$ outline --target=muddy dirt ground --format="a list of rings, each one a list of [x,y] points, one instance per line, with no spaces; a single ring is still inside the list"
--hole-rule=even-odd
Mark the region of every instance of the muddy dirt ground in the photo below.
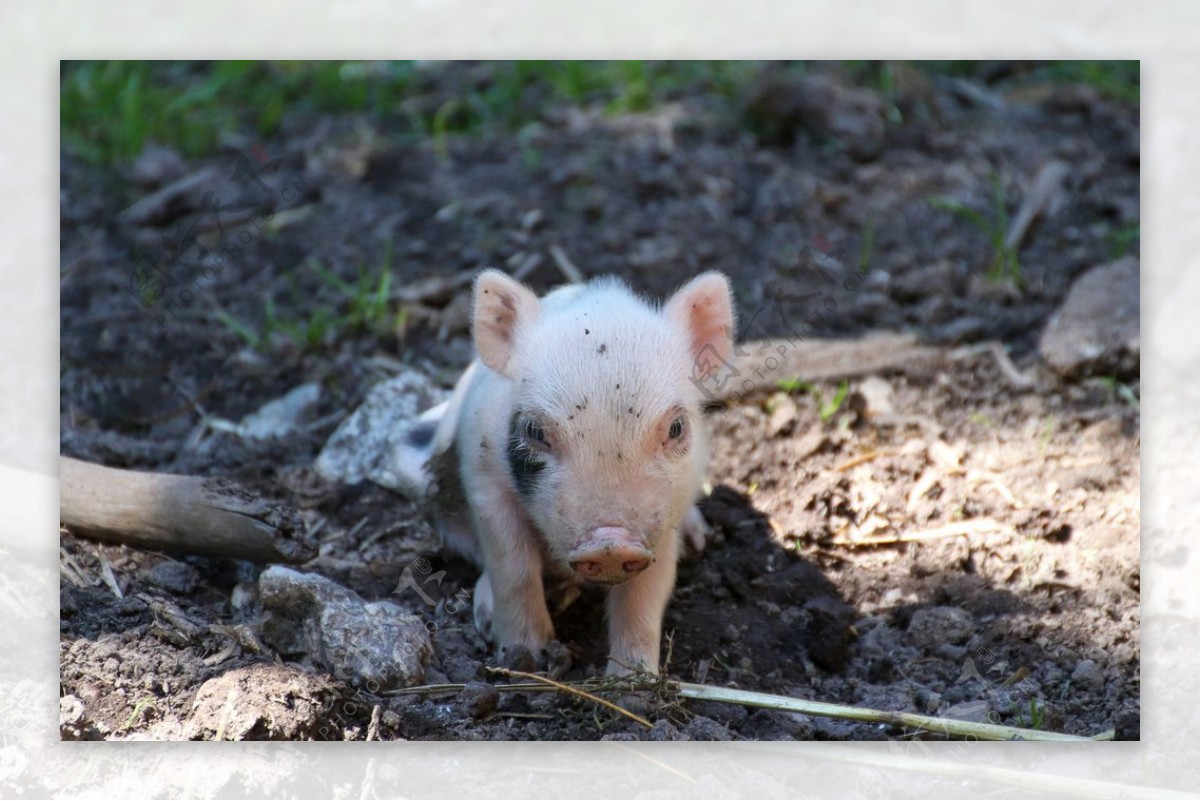
[[[888,97],[828,64],[819,115],[787,80],[750,86],[732,111],[696,89],[643,113],[612,115],[590,107],[553,107],[519,135],[403,137],[370,114],[287,115],[277,136],[229,135],[220,154],[188,161],[161,150],[107,169],[64,152],[61,165],[61,453],[117,467],[229,477],[299,508],[320,541],[319,556],[304,566],[373,599],[391,599],[429,621],[435,652],[423,682],[472,685],[434,695],[376,694],[275,654],[259,637],[263,614],[254,589],[261,565],[104,545],[62,531],[61,654],[64,738],[571,739],[911,739],[899,728],[688,701],[649,707],[653,730],[562,694],[494,693],[491,657],[465,612],[395,591],[402,570],[421,557],[446,574],[435,601],[474,586],[474,567],[438,552],[435,536],[415,504],[375,485],[341,486],[321,480],[312,463],[330,434],[378,381],[417,368],[447,387],[470,358],[464,286],[426,282],[502,265],[541,291],[563,281],[563,256],[587,276],[614,273],[658,298],[701,269],[723,269],[735,284],[742,337],[858,337],[881,330],[913,332],[939,356],[880,374],[781,390],[775,377],[708,416],[715,442],[704,514],[717,533],[704,554],[686,556],[666,618],[672,677],[823,701],[996,722],[1087,735],[1139,736],[1139,427],[1137,367],[1066,381],[1041,365],[1036,339],[1077,275],[1126,251],[1136,254],[1139,178],[1139,109],[1082,84],[1001,80],[990,73],[947,79],[915,72]],[[1031,228],[1019,250],[1020,285],[987,278],[993,250],[987,231],[930,200],[944,197],[988,215],[1016,213],[1042,166],[1054,158],[1068,166],[1056,203]],[[229,425],[307,381],[322,384],[321,403],[302,430],[265,442],[243,437]],[[588,592],[555,621],[575,680],[598,674],[605,654],[600,596]],[[422,89],[433,106],[483,75],[477,65],[434,70]],[[178,246],[180,230],[199,236],[168,282],[133,265]],[[830,270],[863,276],[850,285],[811,268],[805,248]],[[1015,370],[988,343],[1002,342]]]

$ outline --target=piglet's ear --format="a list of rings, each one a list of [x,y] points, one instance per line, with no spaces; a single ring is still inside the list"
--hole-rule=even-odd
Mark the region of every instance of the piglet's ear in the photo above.
[[[529,289],[500,271],[487,269],[475,281],[473,312],[473,336],[476,349],[483,363],[494,371],[507,376],[517,336],[536,319],[538,312],[538,298]]]
[[[664,312],[668,320],[688,337],[693,358],[699,360],[714,357],[727,362],[731,356],[734,321],[730,287],[727,279],[721,272],[707,272],[698,276],[676,292],[666,304]]]

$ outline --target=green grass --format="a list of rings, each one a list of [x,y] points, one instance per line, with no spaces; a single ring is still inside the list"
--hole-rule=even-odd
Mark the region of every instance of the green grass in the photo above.
[[[480,67],[406,61],[221,61],[206,62],[64,61],[60,70],[61,131],[64,148],[92,162],[110,166],[134,158],[148,140],[170,145],[192,158],[212,153],[224,137],[234,132],[268,138],[277,134],[286,114],[297,113],[365,113],[377,116],[385,127],[399,135],[432,141],[440,154],[446,154],[452,136],[506,136],[548,119],[549,110],[565,107],[598,108],[609,114],[643,113],[683,95],[703,97],[731,115],[767,64],[757,61],[498,61]],[[1137,101],[1140,73],[1138,61],[1050,61],[1011,79],[1088,83],[1109,97]],[[887,101],[891,123],[902,123],[895,102],[895,62],[845,62],[852,81],[875,90]],[[978,62],[911,62],[913,67],[924,72],[973,78],[979,71]],[[808,65],[797,61],[784,67],[802,72]]]
[[[1108,395],[1110,402],[1115,403],[1119,400],[1124,402],[1140,413],[1140,399],[1136,391],[1130,386],[1114,376],[1098,376],[1089,380],[1102,387]]]
[[[483,78],[470,79],[463,70],[450,70],[440,63],[419,67],[412,61],[145,62],[129,61],[64,61],[60,72],[61,132],[64,147],[93,163],[112,165],[134,158],[149,140],[171,145],[190,158],[211,154],[224,136],[235,132],[270,137],[277,133],[285,114],[297,111],[323,113],[364,112],[374,114],[404,134],[432,140],[439,153],[445,154],[450,135],[493,135],[513,133],[544,118],[548,109],[558,106],[600,107],[610,115],[646,111],[686,90],[703,91],[730,101],[762,67],[757,62],[569,61],[511,61],[494,63]]]
[[[282,338],[303,351],[310,351],[330,344],[341,336],[365,333],[380,337],[392,335],[402,336],[407,323],[407,312],[403,309],[393,312],[390,298],[392,246],[389,242],[382,265],[372,271],[360,265],[356,281],[347,281],[314,259],[307,260],[304,266],[335,292],[337,299],[333,304],[295,303],[291,305],[310,310],[305,316],[291,317],[280,311],[273,298],[267,298],[263,304],[262,323],[258,328],[221,310],[214,312],[217,320],[253,348],[268,353]]]
[[[1022,714],[1018,716],[1014,725],[1023,728],[1039,730],[1043,729],[1045,722],[1045,710],[1040,706],[1035,698],[1029,698],[1029,706],[1028,715]]]
[[[999,176],[994,174],[991,179],[992,191],[990,212],[986,215],[963,203],[944,197],[935,197],[928,200],[934,208],[948,212],[980,230],[987,238],[991,247],[991,256],[987,269],[987,278],[996,283],[1007,282],[1020,289],[1023,280],[1016,247],[1009,247],[1005,241],[1009,226],[1006,192]]]
[[[1110,259],[1118,259],[1128,254],[1132,251],[1136,254],[1136,246],[1140,244],[1140,223],[1129,223],[1117,227],[1109,231],[1106,237]]]
[[[1090,85],[1108,98],[1135,103],[1140,102],[1140,62],[1135,60],[1072,61],[1050,61],[1034,69],[1031,76],[1059,83],[1080,83]]]
[[[813,396],[817,404],[819,417],[823,422],[827,422],[838,412],[848,395],[849,391],[849,384],[847,380],[842,381],[832,397],[827,402],[820,390],[815,384],[797,379],[780,379],[775,383],[779,389],[789,393],[806,392]]]

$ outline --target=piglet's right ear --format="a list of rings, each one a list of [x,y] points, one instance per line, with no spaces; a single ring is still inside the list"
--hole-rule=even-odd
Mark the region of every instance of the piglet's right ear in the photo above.
[[[476,349],[483,363],[494,371],[507,376],[517,336],[536,319],[538,312],[538,298],[529,289],[500,271],[486,269],[475,281],[473,315],[473,336]]]

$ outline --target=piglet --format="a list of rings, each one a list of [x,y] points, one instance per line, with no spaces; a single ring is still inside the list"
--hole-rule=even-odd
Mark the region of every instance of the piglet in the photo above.
[[[554,636],[543,587],[547,578],[608,586],[609,674],[658,670],[662,617],[674,584],[681,537],[702,541],[705,523],[695,507],[708,457],[697,365],[727,362],[732,348],[733,312],[728,281],[721,273],[706,272],[685,285],[660,307],[644,300],[615,278],[558,288],[542,298],[499,271],[489,270],[479,276],[474,285],[473,336],[478,358],[462,376],[447,403],[427,415],[430,458],[426,466],[438,498],[436,519],[446,545],[478,563],[483,571],[474,592],[475,625],[504,653],[518,645],[538,654]]]

